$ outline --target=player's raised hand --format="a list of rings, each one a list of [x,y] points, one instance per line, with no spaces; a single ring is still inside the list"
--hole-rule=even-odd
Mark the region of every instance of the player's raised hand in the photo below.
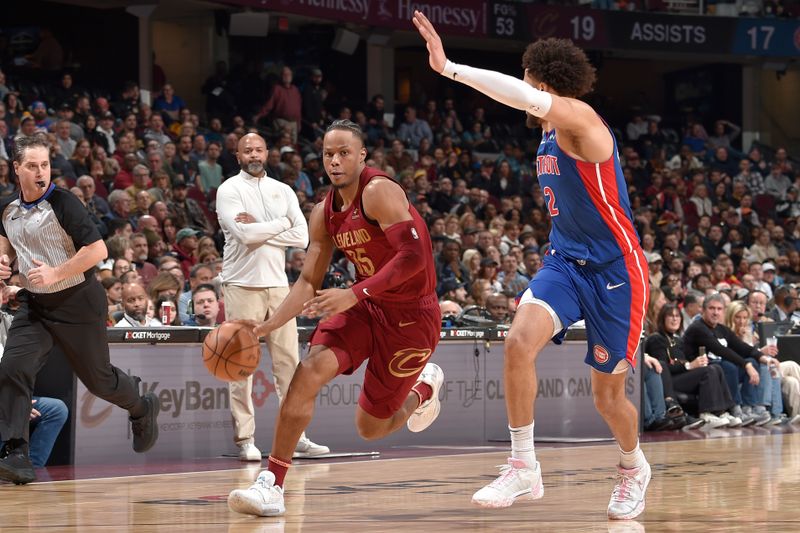
[[[440,73],[443,71],[446,63],[446,58],[441,39],[428,18],[421,11],[415,11],[412,19],[421,36],[425,39],[429,55],[429,62],[431,67],[435,72]]]
[[[305,303],[302,314],[310,318],[314,318],[318,317],[323,319],[348,309],[358,302],[357,298],[353,290],[349,289],[334,289],[316,290],[316,296]]]

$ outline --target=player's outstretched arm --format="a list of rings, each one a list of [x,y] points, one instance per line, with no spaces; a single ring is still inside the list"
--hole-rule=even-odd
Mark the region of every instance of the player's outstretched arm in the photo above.
[[[418,11],[414,13],[413,22],[424,39],[429,53],[429,62],[433,70],[455,81],[463,83],[504,104],[545,120],[557,128],[569,131],[579,136],[586,134],[609,137],[606,128],[595,112],[588,104],[576,99],[563,97],[538,89],[526,81],[494,71],[456,64],[446,58],[441,39],[432,24],[423,13]],[[604,156],[597,157],[596,154],[587,154],[589,160],[605,160],[610,154],[610,150],[603,150]]]
[[[302,312],[304,304],[314,296],[316,290],[321,286],[330,265],[333,253],[333,242],[324,225],[324,202],[320,202],[314,207],[310,219],[310,241],[304,265],[300,275],[287,296],[275,312],[267,321],[256,327],[254,331],[257,336],[265,336]]]

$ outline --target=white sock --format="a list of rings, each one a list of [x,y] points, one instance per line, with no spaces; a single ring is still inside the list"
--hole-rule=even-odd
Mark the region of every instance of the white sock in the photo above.
[[[524,461],[530,468],[534,468],[536,463],[533,435],[534,425],[533,421],[530,425],[514,428],[509,426],[512,448],[512,458]]]
[[[628,452],[623,451],[621,447],[619,449],[619,465],[625,469],[637,469],[643,466],[647,462],[642,451],[639,446],[639,441],[637,440],[636,446],[632,451]]]

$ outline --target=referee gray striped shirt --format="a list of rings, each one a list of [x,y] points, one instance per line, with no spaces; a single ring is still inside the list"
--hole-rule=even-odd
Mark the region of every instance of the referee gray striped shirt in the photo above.
[[[93,274],[92,270],[68,278],[45,287],[32,287],[27,278],[27,273],[36,266],[33,261],[35,259],[55,268],[72,258],[81,247],[91,244],[101,239],[99,232],[90,218],[84,205],[70,192],[56,187],[52,183],[46,193],[35,202],[27,203],[23,201],[20,194],[14,195],[4,200],[0,205],[0,235],[8,239],[16,252],[22,287],[33,293],[54,293],[78,285]]]

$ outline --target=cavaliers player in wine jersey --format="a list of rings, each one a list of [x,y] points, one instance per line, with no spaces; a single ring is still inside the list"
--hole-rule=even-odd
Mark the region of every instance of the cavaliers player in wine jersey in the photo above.
[[[588,342],[586,361],[591,367],[591,382],[595,406],[608,425],[620,448],[616,482],[607,510],[609,519],[633,519],[643,511],[651,470],[638,444],[638,414],[624,392],[627,373],[634,368],[649,293],[647,265],[636,233],[613,133],[592,107],[578,99],[590,91],[596,75],[584,52],[567,39],[546,39],[529,44],[522,58],[523,79],[447,61],[440,37],[426,16],[417,10],[412,19],[428,48],[430,67],[447,78],[465,84],[502,103],[526,112],[527,122],[541,124],[544,133],[537,154],[537,173],[552,221],[551,248],[540,269],[521,296],[519,306],[504,345],[504,367],[506,403],[513,453],[497,479],[473,494],[472,502],[483,507],[508,507],[517,499],[538,499],[544,495],[541,470],[535,456],[533,433],[535,400],[537,392],[535,361],[539,352],[551,338],[559,343],[565,328],[584,318]]]
[[[298,314],[322,318],[312,337],[309,355],[299,364],[280,409],[267,471],[261,473],[251,488],[232,490],[227,501],[233,511],[262,516],[281,515],[284,511],[283,484],[297,441],[311,419],[318,390],[338,375],[351,373],[367,360],[364,382],[356,411],[356,426],[361,437],[370,440],[384,437],[406,424],[411,431],[420,432],[433,422],[440,412],[438,393],[444,378],[441,368],[429,361],[440,337],[441,319],[435,288],[436,280],[430,237],[424,220],[409,202],[403,189],[381,171],[365,166],[366,152],[363,133],[358,125],[348,120],[337,120],[329,127],[324,138],[322,161],[333,186],[324,201],[316,205],[310,217],[310,243],[301,276],[274,315],[254,328],[257,336],[264,336]],[[356,268],[357,280],[351,288],[319,290],[331,262],[334,246],[342,250]]]

